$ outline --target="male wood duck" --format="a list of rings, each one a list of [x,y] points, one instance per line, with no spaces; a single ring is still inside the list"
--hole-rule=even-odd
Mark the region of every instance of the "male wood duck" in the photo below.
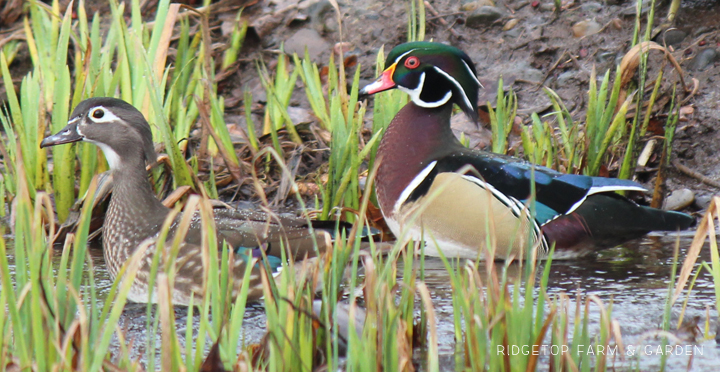
[[[113,173],[114,188],[103,226],[104,255],[108,270],[114,279],[122,265],[129,259],[144,240],[156,238],[170,210],[155,197],[146,170],[146,163],[154,163],[156,159],[150,127],[142,114],[130,104],[115,98],[91,98],[80,103],[72,113],[67,126],[58,133],[44,139],[40,146],[44,147],[80,141],[90,142],[101,148]],[[230,266],[233,272],[234,284],[233,296],[237,295],[250,257],[261,257],[260,249],[265,249],[274,270],[280,266],[281,247],[288,247],[287,253],[298,259],[315,255],[315,243],[320,252],[329,245],[331,232],[322,228],[310,229],[305,219],[285,218],[271,218],[266,214],[254,211],[221,209],[213,211],[219,242],[226,241],[235,251],[235,260]],[[202,231],[201,220],[197,214],[193,219],[185,240],[181,245],[176,262],[178,266],[172,295],[174,304],[187,305],[194,294],[194,304],[200,304],[204,295],[203,287],[204,270],[201,245]],[[146,251],[128,298],[135,302],[148,302],[149,267],[155,252],[153,244]],[[262,294],[260,283],[260,264],[256,264],[251,275],[249,299],[258,299]],[[178,216],[170,232],[167,247],[171,246],[172,237],[182,216]],[[157,302],[154,294],[151,302]]]
[[[378,79],[361,90],[363,96],[397,88],[410,95],[411,100],[392,120],[382,138],[377,155],[380,162],[376,180],[377,200],[390,229],[400,238],[404,230],[414,240],[425,240],[427,255],[438,255],[438,249],[447,257],[484,258],[488,242],[495,250],[495,259],[522,258],[526,248],[536,244],[539,248],[538,258],[546,255],[549,246],[555,244],[555,259],[580,257],[598,249],[611,247],[654,231],[674,231],[689,228],[695,221],[689,215],[640,206],[614,192],[620,190],[645,190],[642,186],[632,181],[561,173],[514,158],[465,148],[452,133],[450,123],[453,105],[459,106],[468,117],[477,122],[477,101],[480,86],[474,64],[466,54],[455,47],[433,42],[413,42],[396,46],[387,57],[384,71]],[[528,204],[533,176],[536,189],[534,215],[530,215]],[[471,172],[455,172],[472,167]]]

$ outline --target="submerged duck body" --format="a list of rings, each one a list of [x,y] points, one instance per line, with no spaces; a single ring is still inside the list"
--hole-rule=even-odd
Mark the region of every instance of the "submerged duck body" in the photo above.
[[[527,247],[539,245],[539,256],[543,258],[550,246],[555,245],[554,259],[579,257],[599,249],[611,247],[654,231],[673,231],[685,229],[694,224],[694,218],[682,213],[664,211],[638,205],[614,192],[620,190],[644,191],[640,184],[626,180],[565,174],[511,157],[466,148],[454,137],[450,125],[453,104],[457,105],[473,120],[477,121],[477,103],[479,86],[473,62],[465,53],[454,47],[432,42],[416,42],[399,45],[387,57],[385,70],[378,80],[362,89],[360,94],[372,94],[394,88],[407,92],[412,100],[392,120],[382,138],[377,155],[380,163],[376,180],[376,193],[381,210],[392,232],[399,237],[403,236],[427,242],[426,254],[439,255],[440,251],[447,256],[473,259],[486,257],[488,246],[495,247],[494,258],[523,258]],[[533,215],[528,207],[534,180],[535,206]]]
[[[153,163],[156,159],[150,127],[141,113],[131,105],[121,100],[112,98],[91,98],[80,103],[74,110],[66,127],[56,134],[45,138],[40,145],[44,147],[79,141],[94,143],[102,149],[113,174],[113,191],[103,227],[103,248],[108,270],[113,278],[117,277],[120,268],[137,250],[140,245],[149,240],[150,244],[141,260],[141,265],[128,297],[133,302],[156,302],[155,295],[149,297],[151,291],[148,287],[151,263],[155,254],[155,242],[170,211],[155,196],[146,171],[146,163]],[[233,297],[240,290],[247,265],[253,257],[262,257],[262,248],[277,268],[282,247],[288,247],[285,253],[299,260],[316,254],[315,246],[322,251],[330,240],[330,232],[320,228],[312,230],[304,219],[271,217],[263,213],[247,210],[214,210],[214,217],[219,242],[227,242],[235,251],[234,260],[230,265],[233,275]],[[202,221],[197,213],[192,217],[189,229],[177,255],[177,272],[172,295],[174,304],[188,305],[192,296],[196,305],[203,300],[206,276],[203,263],[202,238]],[[261,263],[252,268],[249,298],[256,299],[261,296],[260,277]],[[177,232],[182,213],[174,220],[169,232],[166,247],[170,247],[173,237]]]

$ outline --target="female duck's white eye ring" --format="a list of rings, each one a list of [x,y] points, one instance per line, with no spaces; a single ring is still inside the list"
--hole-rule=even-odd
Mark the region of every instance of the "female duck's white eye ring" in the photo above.
[[[96,119],[100,119],[103,118],[104,114],[105,114],[103,110],[101,109],[95,109],[92,113],[92,117]]]
[[[413,69],[417,68],[420,64],[420,63],[419,59],[415,56],[410,56],[405,60],[404,65],[406,68]]]

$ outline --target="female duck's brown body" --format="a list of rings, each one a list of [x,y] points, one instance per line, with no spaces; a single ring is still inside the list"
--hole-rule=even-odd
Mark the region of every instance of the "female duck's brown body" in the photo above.
[[[155,243],[162,226],[171,211],[155,197],[145,169],[146,164],[156,161],[150,128],[141,113],[123,101],[111,98],[92,98],[82,102],[75,108],[66,127],[58,133],[43,140],[41,147],[51,146],[78,141],[95,143],[103,150],[113,173],[113,192],[103,227],[104,256],[111,276],[116,277],[121,268],[142,244],[148,244],[135,280],[132,285],[128,298],[136,302],[157,301],[154,291],[148,288],[150,269],[155,252]],[[215,223],[219,242],[227,242],[235,251],[235,260],[230,265],[234,278],[233,295],[238,294],[247,265],[253,257],[261,257],[259,249],[264,249],[267,256],[278,255],[286,247],[288,256],[299,259],[316,254],[316,248],[322,251],[330,240],[329,232],[319,229],[309,229],[306,220],[290,218],[271,218],[263,213],[251,211],[216,210]],[[202,249],[202,223],[197,213],[192,217],[189,230],[180,246],[176,261],[177,267],[172,295],[174,304],[187,305],[193,297],[195,304],[201,303],[207,278]],[[252,268],[249,298],[256,299],[261,296],[259,263]],[[171,242],[182,215],[179,215],[171,226],[168,236]]]

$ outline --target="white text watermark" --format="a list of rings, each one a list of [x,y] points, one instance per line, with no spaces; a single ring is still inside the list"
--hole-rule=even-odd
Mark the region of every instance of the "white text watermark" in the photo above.
[[[626,356],[645,355],[683,355],[687,356],[696,355],[704,355],[703,346],[695,345],[642,345],[641,346],[629,345],[622,348],[618,345],[577,345],[573,346],[563,345],[497,345],[496,353],[500,355],[562,355],[566,354],[583,355],[593,355],[618,356],[622,354]]]

